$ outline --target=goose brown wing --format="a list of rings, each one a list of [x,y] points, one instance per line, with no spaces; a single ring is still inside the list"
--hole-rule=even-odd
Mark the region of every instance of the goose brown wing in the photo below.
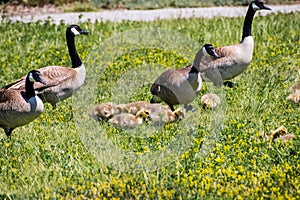
[[[34,89],[35,87],[35,90],[39,91],[46,87],[47,88],[53,86],[62,85],[69,80],[72,80],[76,78],[76,73],[73,68],[58,66],[50,66],[43,68],[39,69],[43,78],[46,83],[46,86],[41,83],[36,83]]]
[[[23,80],[25,83],[25,79],[24,77],[20,79],[19,79],[16,81],[1,88],[0,90],[5,89],[3,90],[14,89],[18,90],[22,88],[23,83],[22,84]],[[25,87],[23,88],[24,90],[25,88]]]
[[[23,90],[10,90],[0,89],[0,110],[2,110],[6,108],[7,107],[17,107],[15,106],[16,105],[12,106],[13,104],[20,105],[22,104],[22,102],[26,103],[24,96],[25,91]]]
[[[236,50],[235,46],[237,45],[233,45],[231,46],[227,46],[219,48],[216,49],[216,53],[221,57],[219,58],[214,58],[212,62],[210,64],[215,67],[221,67],[231,66],[237,63],[237,61],[238,57],[237,57],[235,52]]]
[[[47,66],[49,67],[40,68],[39,70],[43,79],[46,83],[46,85],[43,84],[38,82],[34,84],[34,89],[39,92],[41,92],[46,89],[52,87],[59,85],[61,85],[65,82],[75,77],[76,73],[72,68],[59,66]],[[10,84],[3,87],[2,89],[13,90],[25,90],[25,84],[26,76],[25,76]]]

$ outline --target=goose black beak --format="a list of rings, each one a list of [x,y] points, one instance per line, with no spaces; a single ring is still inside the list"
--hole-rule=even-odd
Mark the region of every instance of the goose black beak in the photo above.
[[[272,9],[268,7],[263,4],[263,5],[262,9],[267,10],[272,10]]]
[[[89,32],[85,30],[83,30],[79,33],[81,34],[88,35]]]
[[[36,81],[39,82],[45,85],[47,84],[44,80],[44,78],[43,80],[40,76],[39,79]]]
[[[272,9],[268,7],[262,2],[258,4],[259,8],[263,10],[270,10]]]

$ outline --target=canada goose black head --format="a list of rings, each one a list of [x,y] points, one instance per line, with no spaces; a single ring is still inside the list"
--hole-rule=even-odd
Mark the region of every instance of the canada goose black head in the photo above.
[[[251,2],[251,5],[254,11],[261,10],[271,10],[271,8],[267,7],[264,3],[263,1],[259,0],[255,0]]]
[[[30,98],[35,96],[35,92],[33,86],[34,82],[39,82],[45,85],[46,85],[46,83],[41,76],[41,75],[40,71],[36,70],[31,70],[28,74],[26,78],[25,89],[26,93],[25,91],[25,96],[27,99],[31,99]]]
[[[205,44],[203,47],[204,55],[209,55],[215,57],[213,58],[217,58],[221,57],[216,53],[214,46],[211,44]]]
[[[196,54],[193,62],[193,66],[191,70],[192,73],[198,73],[199,71],[200,66],[201,68],[201,63],[206,66],[211,61],[214,59],[220,58],[221,57],[220,55],[216,53],[214,46],[211,44],[206,44],[202,46],[202,47]],[[210,58],[212,57],[213,59]]]
[[[40,71],[36,70],[31,70],[28,74],[28,80],[31,82],[39,82],[45,85],[46,85],[46,83],[41,76],[41,75]]]
[[[88,31],[81,29],[82,28],[77,25],[70,25],[67,29],[66,33],[67,35],[70,34],[74,36],[72,37],[74,37],[81,34],[88,35]]]
[[[264,3],[263,1],[259,0],[253,0],[249,5],[248,10],[245,17],[243,30],[242,41],[243,41],[245,37],[251,36],[252,23],[253,19],[254,16],[256,11],[261,10],[271,10],[271,8],[267,7]]]

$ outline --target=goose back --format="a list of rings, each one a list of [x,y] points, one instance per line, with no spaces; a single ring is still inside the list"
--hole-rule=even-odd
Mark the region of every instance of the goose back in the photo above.
[[[181,104],[185,104],[189,103],[196,97],[202,86],[202,81],[199,73],[190,73],[192,67],[191,65],[181,69],[170,69],[162,73],[160,77],[158,77],[152,86],[151,89],[152,94],[157,96],[163,100],[161,101],[167,102],[173,105]]]
[[[44,79],[47,83],[47,85],[43,85],[42,83],[35,83],[34,88],[37,94],[44,102],[49,102],[52,106],[56,106],[56,103],[65,99],[73,95],[73,93],[77,91],[84,83],[84,79],[86,72],[84,65],[80,67],[76,68],[72,68],[60,66],[49,66],[41,68],[39,70]],[[18,90],[25,90],[25,82],[26,76],[25,76],[11,84],[7,89]]]

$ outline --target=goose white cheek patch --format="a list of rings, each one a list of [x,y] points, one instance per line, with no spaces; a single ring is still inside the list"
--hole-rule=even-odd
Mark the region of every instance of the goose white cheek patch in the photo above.
[[[35,82],[36,81],[33,77],[32,73],[29,73],[29,79],[31,82]]]
[[[254,3],[253,2],[252,7],[254,11],[260,10],[260,8]]]
[[[209,55],[205,48],[203,48],[202,51],[203,51],[203,55]]]
[[[75,28],[71,28],[71,32],[72,31],[74,35],[80,35],[80,34]]]

